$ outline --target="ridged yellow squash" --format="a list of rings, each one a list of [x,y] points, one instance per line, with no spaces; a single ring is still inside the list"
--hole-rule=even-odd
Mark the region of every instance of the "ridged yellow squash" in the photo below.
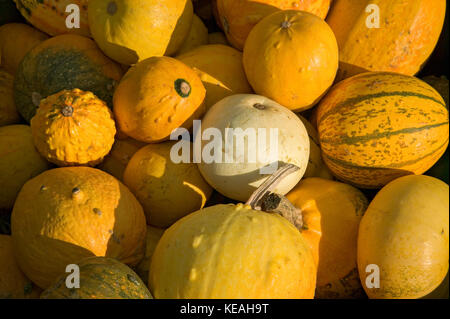
[[[222,205],[208,207],[186,216],[167,229],[159,242],[153,255],[149,277],[149,285],[154,298],[245,298],[313,298],[316,278],[316,269],[311,251],[300,233],[287,219],[276,214],[253,210],[250,206],[241,204]]]

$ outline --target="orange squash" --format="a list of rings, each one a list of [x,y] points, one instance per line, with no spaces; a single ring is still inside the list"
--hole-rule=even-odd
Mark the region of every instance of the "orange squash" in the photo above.
[[[206,90],[205,105],[207,109],[224,98],[231,95],[244,93],[252,93],[252,90],[246,78],[242,63],[242,53],[231,47],[223,45],[205,45],[197,48],[187,53],[177,56],[177,59],[189,66],[198,74],[204,85]]]
[[[9,299],[38,298],[41,290],[33,284],[23,273],[18,266],[14,254],[11,236],[0,234],[0,299]]]
[[[109,1],[99,0],[89,0],[88,8],[90,29],[94,39],[105,54],[122,64],[131,65],[143,60],[154,56],[173,55],[179,50],[189,33],[192,24],[193,14],[193,6],[191,0],[113,0]]]
[[[202,21],[198,16],[194,14],[193,16],[192,23],[189,33],[179,50],[178,49],[177,54],[181,54],[189,51],[199,46],[203,45],[208,44],[208,30]]]
[[[19,123],[21,120],[20,116],[16,109],[14,101],[13,92],[13,83],[14,79],[13,76],[8,73],[1,68],[0,69],[0,127],[2,126],[14,124]]]
[[[5,210],[9,212],[13,207],[14,203],[19,192],[25,183],[30,179],[50,168],[50,164],[43,158],[35,148],[33,142],[32,133],[30,127],[26,125],[9,125],[0,127],[0,211]]]
[[[247,37],[254,26],[265,17],[279,10],[299,10],[309,12],[318,16],[323,19],[326,17],[330,4],[330,0],[305,0],[299,1],[277,0],[217,0],[218,19],[224,30],[230,43],[236,48],[242,50]]]
[[[121,78],[123,74],[121,67],[102,53],[93,40],[78,35],[66,34],[51,38],[41,43],[28,52],[22,61],[15,78],[14,89],[14,94],[16,106],[20,114],[29,122],[34,115],[39,104],[40,100],[63,90],[78,89],[92,92],[112,108],[112,98],[115,86]]]
[[[317,111],[318,129],[323,158],[330,170],[341,180],[361,188],[379,188],[401,176],[411,174],[421,174],[433,166],[442,155],[447,147],[449,139],[449,120],[444,101],[437,91],[426,83],[414,77],[396,73],[368,72],[344,80],[335,85],[321,102]]]
[[[88,0],[14,0],[18,9],[25,18],[34,26],[38,29],[52,36],[68,33],[72,33],[84,36],[90,36],[87,12],[87,8]],[[66,22],[68,15],[75,12],[66,12],[66,7],[71,4],[77,5],[79,14],[78,14],[80,23],[79,28],[68,28]]]
[[[103,171],[88,167],[64,167],[47,171],[28,181],[21,190],[15,203],[11,218],[11,229],[15,252],[19,266],[30,279],[43,289],[48,288],[58,275],[65,272],[66,266],[77,262],[86,257],[95,256],[105,256],[115,258],[134,267],[144,256],[144,245],[146,233],[146,222],[142,207],[131,192],[119,181]]]
[[[335,37],[329,26],[320,18],[307,12],[290,10],[276,12],[264,18],[253,28],[246,41],[243,56],[244,69],[249,82],[256,93],[267,97],[294,111],[303,111],[315,105],[333,83],[338,67],[338,49]]]
[[[191,160],[189,163],[175,163],[171,153],[175,146],[176,142],[168,141],[163,143],[147,145],[135,153],[129,162],[125,170],[123,177],[124,182],[135,195],[143,206],[147,219],[147,223],[159,227],[167,227],[186,215],[204,207],[212,192],[212,188],[206,182],[201,175],[196,163]],[[192,149],[191,143],[189,148]]]
[[[80,288],[67,288],[65,284],[68,274],[64,273],[57,278],[52,285],[42,293],[41,299],[152,299],[150,292],[144,283],[132,269],[120,262],[112,258],[102,257],[89,257],[82,260],[78,263],[80,274]]]
[[[29,51],[35,46],[48,38],[47,35],[25,24],[19,23],[11,23],[0,26],[0,66],[13,75],[15,75],[21,61],[28,51]]]
[[[108,154],[113,144],[116,131],[112,113],[105,103],[99,99],[91,92],[86,92],[76,89],[71,90],[65,90],[41,100],[39,108],[31,121],[31,127],[35,146],[42,156],[48,160],[60,166],[83,165],[93,166],[102,161],[104,156]]]
[[[173,130],[181,126],[188,128],[192,125],[192,120],[204,114],[205,108],[203,103],[205,96],[205,89],[200,78],[193,70],[178,60],[168,57],[152,57],[141,62],[130,68],[117,87],[115,91],[113,100],[115,117],[120,130],[129,136],[137,140],[148,143],[157,142],[167,139]]]
[[[395,72],[410,75],[415,75],[428,59],[437,43],[444,21],[446,6],[446,0],[412,0],[408,1],[400,0],[385,1],[381,0],[363,0],[359,1],[347,0],[335,0],[327,17],[327,22],[333,30],[339,45],[339,51],[340,65],[337,79],[341,80],[363,72],[372,71],[382,71]],[[375,17],[377,13],[373,7],[379,8],[379,27],[371,27],[376,21]]]
[[[302,234],[314,253],[318,254],[316,258],[318,266],[316,292],[315,296],[320,299],[353,298],[362,298],[364,294],[359,278],[357,267],[357,240],[359,223],[368,206],[368,202],[363,193],[357,189],[349,185],[320,178],[307,178],[300,181],[298,185],[286,195],[290,202],[302,211],[304,224]]]
[[[116,139],[114,143],[110,152],[104,159],[97,167],[98,168],[110,174],[118,179],[118,180],[123,181],[123,174],[128,163],[134,154],[141,148],[147,144],[130,138],[124,139]]]

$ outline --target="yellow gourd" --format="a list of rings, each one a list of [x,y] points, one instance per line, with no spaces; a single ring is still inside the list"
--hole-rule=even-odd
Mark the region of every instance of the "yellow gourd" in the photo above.
[[[442,281],[446,275],[449,265],[449,188],[447,184],[435,178],[423,175],[411,175],[398,178],[394,180],[381,189],[370,204],[360,224],[358,239],[358,268],[361,282],[369,298],[405,299],[422,297],[434,290]],[[376,284],[379,274],[379,289],[371,285]],[[373,265],[379,268],[379,272],[373,269]]]
[[[13,91],[13,83],[14,79],[13,76],[6,72],[4,69],[0,68],[0,126],[9,125],[19,123],[21,119],[14,102]]]
[[[124,182],[139,200],[143,207],[147,217],[147,223],[159,227],[167,227],[174,223],[178,219],[203,207],[210,196],[212,192],[212,188],[206,183],[199,171],[196,164],[191,161],[188,163],[175,163],[171,153],[174,148],[175,142],[169,141],[163,143],[147,145],[134,154],[126,168],[123,177]]]
[[[177,52],[177,54],[181,54],[189,51],[201,45],[208,44],[208,30],[200,18],[195,14],[193,15],[192,24],[189,33],[186,39],[183,44]]]

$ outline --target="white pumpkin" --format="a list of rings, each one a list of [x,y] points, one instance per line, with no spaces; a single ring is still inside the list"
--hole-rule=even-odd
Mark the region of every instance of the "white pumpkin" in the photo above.
[[[274,192],[285,195],[298,183],[304,174],[308,163],[310,148],[308,133],[303,123],[293,112],[272,100],[262,96],[250,94],[239,94],[227,97],[212,106],[203,118],[201,130],[197,130],[195,138],[197,142],[201,139],[202,160],[198,165],[201,173],[210,185],[225,196],[237,200],[245,202],[256,188],[260,186],[268,176],[285,163],[292,163],[300,168],[281,181]],[[239,129],[249,133],[253,130],[255,139],[249,138],[253,135],[244,136],[243,143],[239,143],[239,139],[233,137],[234,145],[232,153],[226,138],[226,128]],[[220,153],[216,160],[209,163],[205,162],[205,153],[216,155]],[[210,128],[217,128],[216,132],[220,131],[220,138],[207,136],[212,132]],[[215,144],[219,152],[215,152],[209,147]],[[271,166],[273,171],[267,168],[271,163],[279,166]],[[277,136],[271,134],[271,128],[273,133],[277,132]],[[224,160],[228,154],[228,163]],[[266,170],[261,170],[264,166]]]

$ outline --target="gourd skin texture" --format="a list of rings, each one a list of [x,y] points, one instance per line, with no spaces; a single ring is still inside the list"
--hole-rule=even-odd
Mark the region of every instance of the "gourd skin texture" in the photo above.
[[[385,71],[413,75],[419,71],[431,54],[438,41],[444,21],[446,6],[446,0],[395,0],[391,1],[373,0],[354,1],[350,0],[335,0],[327,17],[327,22],[333,30],[339,45],[340,68],[336,79],[341,80],[366,71]],[[378,5],[380,13],[379,28],[368,28],[366,24],[367,20],[372,21],[373,11],[365,12],[367,5]]]
[[[114,88],[122,76],[123,72],[120,66],[105,56],[98,48],[93,40],[82,36],[65,34],[51,38],[34,47],[24,58],[21,63],[15,79],[14,90],[16,107],[21,115],[29,122],[34,115],[41,99],[66,89],[78,89],[92,92],[111,107]]]
[[[332,180],[333,176],[325,164],[322,159],[318,133],[311,123],[302,116],[298,114],[297,115],[300,119],[304,125],[308,133],[310,144],[310,156],[308,161],[308,165],[304,174],[303,178],[312,177],[318,177]]]
[[[220,193],[227,197],[244,202],[266,180],[267,176],[260,173],[261,168],[278,162],[278,168],[285,163],[290,163],[298,166],[299,170],[291,174],[281,181],[273,191],[284,195],[295,186],[304,174],[308,163],[310,145],[307,132],[301,120],[292,112],[275,102],[263,96],[247,94],[238,94],[226,98],[217,103],[207,112],[202,121],[202,134],[209,128],[215,128],[221,131],[221,137],[217,139],[207,135],[202,138],[202,153],[208,152],[207,146],[211,143],[217,146],[221,140],[221,162],[206,163],[203,159],[198,165],[200,171],[207,182]],[[258,142],[248,142],[249,136],[243,136],[245,148],[236,150],[237,146],[233,146],[233,153],[224,150],[226,134],[225,128],[238,129],[234,135],[239,137],[239,128],[244,132],[248,129],[255,132],[255,141],[258,141],[258,129],[264,129],[266,138],[261,145],[266,147],[265,151],[258,149]],[[225,154],[229,154],[231,163],[226,163]],[[278,131],[277,136],[270,132],[272,128]],[[254,159],[250,162],[249,155],[255,155]],[[195,138],[201,140],[198,132]],[[258,156],[258,152],[264,153]],[[274,147],[277,142],[277,149]],[[242,157],[238,152],[242,152]]]
[[[28,181],[24,186],[18,196],[11,217],[11,228],[15,252],[19,266],[30,279],[43,289],[48,288],[58,275],[64,272],[68,264],[76,263],[85,257],[96,256],[104,256],[111,257],[130,265],[136,265],[143,257],[146,232],[145,216],[142,207],[131,192],[120,182],[106,173],[90,167],[65,167],[49,170]]]
[[[0,68],[0,127],[2,126],[15,124],[20,122],[21,120],[20,116],[17,111],[15,106],[13,94],[13,83],[14,79],[12,75]]]
[[[67,288],[65,283],[67,276],[66,272],[62,275],[46,290],[41,294],[41,299],[153,299],[145,284],[131,268],[112,258],[102,257],[89,257],[84,259],[77,264],[80,270],[80,288],[75,288],[71,289]]]
[[[295,188],[286,195],[291,203],[302,211],[304,226],[302,234],[316,256],[318,266],[316,292],[315,297],[321,299],[336,299],[361,298],[365,296],[361,285],[357,269],[357,239],[360,220],[368,206],[368,202],[363,193],[357,189],[349,185],[320,178],[308,178],[300,181]]]
[[[25,24],[19,23],[10,23],[0,27],[0,64],[9,74],[15,75],[21,61],[28,51],[38,44],[49,38],[47,35]]]
[[[422,175],[400,177],[393,181],[380,190],[369,206],[360,224],[358,242],[358,267],[362,283],[367,294],[371,298],[397,298],[401,299],[418,298],[426,295],[437,287],[445,277],[448,269],[449,249],[449,186],[436,178]],[[367,274],[365,270],[368,264],[377,264],[380,270],[380,289],[369,289],[364,286]]]
[[[330,170],[341,180],[361,188],[379,188],[396,178],[410,174],[421,174],[428,170],[441,156],[447,147],[449,134],[448,113],[442,98],[431,86],[416,78],[400,74],[381,72],[367,72],[342,81],[335,85],[320,103],[317,112],[318,129],[323,158]]]
[[[104,53],[113,59],[123,64],[131,65],[153,56],[173,55],[180,48],[188,35],[192,24],[193,8],[191,0],[115,0],[111,1],[97,0],[90,0],[88,6],[90,26],[92,35]]]
[[[141,261],[136,267],[136,271],[139,276],[144,282],[144,283],[148,284],[149,271],[151,260],[157,245],[165,230],[163,229],[151,226],[147,226],[147,231],[146,243],[145,256]]]
[[[235,94],[243,94],[252,93],[252,89],[247,80],[242,63],[242,53],[231,47],[223,45],[205,45],[190,51],[177,57],[177,59],[189,66],[196,72],[202,81],[206,90],[205,105],[207,109],[226,97]]]
[[[245,44],[243,55],[244,69],[250,84],[256,93],[270,98],[294,111],[302,111],[310,108],[315,105],[333,83],[338,67],[338,46],[334,35],[330,27],[320,18],[307,12],[290,10],[276,12],[265,18],[253,28]]]
[[[149,279],[149,285],[155,298],[219,299],[300,298],[313,299],[316,277],[316,269],[311,251],[296,228],[280,215],[256,211],[242,204],[235,205],[229,204],[212,206],[188,215],[167,229],[158,244],[152,258]]]
[[[12,299],[35,298],[39,298],[40,290],[22,273],[15,260],[11,236],[0,234],[0,299]]]
[[[330,7],[330,0],[308,0],[304,1],[270,0],[217,0],[218,18],[231,44],[238,49],[242,50],[245,42],[250,32],[255,25],[265,17],[280,10],[300,10],[309,12],[318,16],[324,20]]]
[[[118,180],[123,181],[123,174],[128,163],[134,154],[141,148],[146,145],[145,143],[129,138],[123,140],[117,139],[114,143],[110,152],[104,159],[97,167],[102,170],[117,178]]]
[[[192,24],[189,33],[186,39],[183,44],[177,52],[177,54],[181,54],[189,51],[199,46],[203,45],[208,44],[208,30],[200,18],[195,14],[193,15]]]
[[[102,161],[103,157],[108,154],[113,144],[116,131],[115,124],[111,111],[104,102],[91,93],[75,89],[73,90],[65,90],[41,100],[40,105],[35,116],[31,119],[31,127],[35,146],[42,156],[51,162],[61,166],[84,165],[93,166]]]
[[[27,180],[50,168],[50,164],[43,158],[40,155],[34,146],[30,127],[25,125],[12,125],[0,127],[0,208],[9,211],[12,209],[18,193]]]
[[[14,0],[18,9],[25,18],[36,28],[52,36],[68,33],[73,33],[89,37],[90,35],[87,12],[88,0]],[[71,4],[77,5],[79,9],[79,18],[80,23],[79,28],[68,28],[66,25],[66,19],[73,11],[66,13],[66,7]],[[73,21],[73,19],[68,20]]]
[[[203,207],[210,196],[212,192],[212,188],[205,181],[200,173],[196,164],[191,161],[188,163],[175,163],[171,157],[171,151],[177,143],[170,141],[158,144],[151,144],[144,147],[134,154],[127,166],[123,176],[124,182],[135,195],[143,206],[147,219],[147,223],[159,227],[167,227],[174,223],[178,219]],[[192,149],[191,144],[188,148]]]
[[[141,62],[130,68],[117,87],[114,96],[114,113],[120,130],[129,136],[137,140],[148,143],[159,142],[168,139],[173,130],[180,127],[191,128],[192,120],[201,117],[205,111],[203,102],[206,91],[200,79],[194,71],[183,63],[170,57],[152,57]],[[181,91],[187,83],[185,94]]]

